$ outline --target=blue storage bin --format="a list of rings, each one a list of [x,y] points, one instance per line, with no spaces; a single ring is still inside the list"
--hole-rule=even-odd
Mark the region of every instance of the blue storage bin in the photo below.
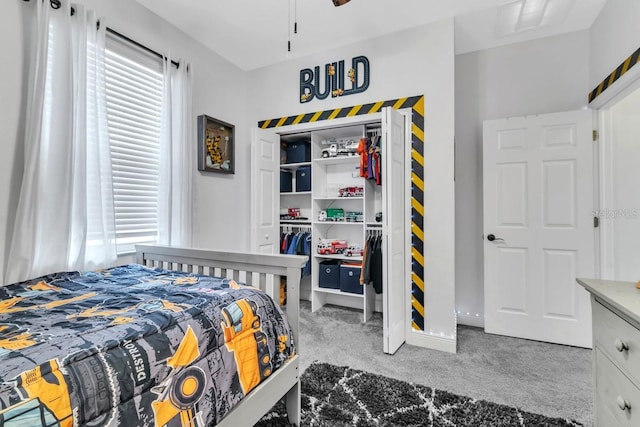
[[[296,169],[296,192],[304,192],[311,191],[311,166],[302,166]]]
[[[361,265],[345,264],[340,265],[340,291],[345,292],[359,294],[363,294],[364,287],[360,283]]]
[[[340,289],[340,262],[336,260],[327,260],[319,263],[319,286],[323,288]]]
[[[311,162],[311,148],[309,142],[295,142],[287,144],[286,150],[286,163],[294,163]]]
[[[287,171],[282,171],[281,169],[280,174],[280,191],[281,193],[288,192],[292,192],[292,178],[293,176],[291,172]]]

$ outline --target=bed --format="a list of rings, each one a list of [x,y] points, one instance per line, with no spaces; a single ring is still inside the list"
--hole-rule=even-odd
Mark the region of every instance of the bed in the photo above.
[[[299,279],[307,258],[301,256],[254,254],[142,245],[136,247],[137,263],[94,272],[61,272],[0,288],[0,425],[11,426],[109,426],[113,425],[176,426],[252,426],[280,399],[285,398],[290,422],[300,425],[300,397],[298,347]],[[287,301],[285,315],[279,307],[280,277],[286,277]]]

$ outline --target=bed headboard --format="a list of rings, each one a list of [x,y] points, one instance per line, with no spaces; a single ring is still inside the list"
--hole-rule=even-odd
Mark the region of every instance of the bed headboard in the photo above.
[[[136,263],[155,268],[162,268],[221,277],[226,277],[262,289],[278,303],[280,299],[280,276],[287,277],[287,302],[286,309],[287,317],[292,328],[295,342],[298,347],[300,343],[298,338],[299,326],[299,287],[301,271],[308,259],[304,256],[233,252],[148,245],[136,245]]]

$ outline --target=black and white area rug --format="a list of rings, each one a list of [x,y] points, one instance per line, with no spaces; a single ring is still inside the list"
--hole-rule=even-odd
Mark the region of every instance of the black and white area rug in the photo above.
[[[302,426],[321,426],[331,427],[352,426],[356,427],[377,426],[390,426],[459,427],[467,426],[478,427],[491,427],[522,426],[531,427],[546,426],[550,427],[563,426],[574,427],[583,425],[574,421],[558,418],[551,418],[541,415],[523,411],[516,408],[461,396],[420,385],[405,382],[345,367],[340,367],[324,363],[314,363],[305,370],[301,377],[302,401]],[[255,427],[274,427],[289,426],[284,403],[280,401]]]

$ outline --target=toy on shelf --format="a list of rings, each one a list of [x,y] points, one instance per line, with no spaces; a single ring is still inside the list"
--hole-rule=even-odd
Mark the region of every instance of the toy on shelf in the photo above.
[[[355,140],[351,140],[345,141],[339,140],[341,141],[331,142],[328,147],[321,149],[321,156],[324,158],[342,156],[355,156],[357,150],[358,144]]]
[[[363,248],[358,246],[352,245],[346,249],[345,254],[347,256],[362,256],[364,252]]]
[[[348,187],[343,187],[338,190],[338,193],[339,197],[362,197],[364,194],[364,187],[362,186],[346,186]]]
[[[308,220],[308,218],[306,217],[302,217],[300,208],[288,208],[287,214],[281,214],[280,216],[280,220]]]
[[[343,240],[321,240],[317,247],[318,254],[323,255],[329,255],[342,254],[348,247],[347,241]]]
[[[328,208],[320,211],[318,221],[323,222],[328,222],[345,221],[345,211],[341,208]]]
[[[346,221],[349,222],[362,222],[364,221],[364,217],[362,213],[362,212],[351,211],[347,211],[345,214]]]

